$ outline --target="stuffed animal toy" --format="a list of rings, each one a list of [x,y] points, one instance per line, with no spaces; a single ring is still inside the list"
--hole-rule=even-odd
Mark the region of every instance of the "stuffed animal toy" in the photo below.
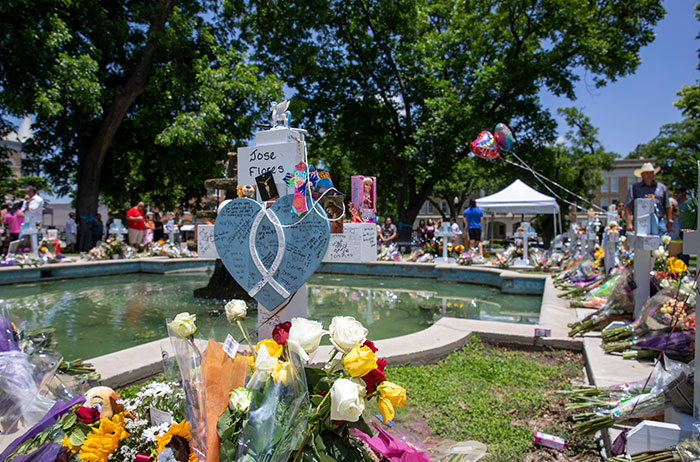
[[[92,388],[85,393],[86,400],[85,407],[96,407],[100,412],[100,418],[112,418],[114,415],[124,411],[123,405],[116,403],[120,398],[118,394],[111,388],[102,386]]]
[[[243,198],[245,197],[250,198],[254,200],[255,199],[256,191],[256,185],[240,185],[238,186],[237,187],[237,194],[239,198]]]

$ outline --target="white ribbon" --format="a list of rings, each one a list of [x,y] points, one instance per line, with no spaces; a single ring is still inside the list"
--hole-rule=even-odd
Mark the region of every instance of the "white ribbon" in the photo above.
[[[263,205],[255,218],[251,228],[249,240],[249,248],[251,257],[262,278],[249,292],[250,297],[254,297],[267,283],[279,294],[286,299],[290,296],[289,292],[274,279],[274,275],[281,264],[284,255],[285,243],[284,232],[282,226],[274,212],[270,210],[268,211]],[[274,226],[277,237],[278,246],[275,258],[269,270],[265,268],[259,256],[255,243],[258,228],[264,217],[267,217]]]

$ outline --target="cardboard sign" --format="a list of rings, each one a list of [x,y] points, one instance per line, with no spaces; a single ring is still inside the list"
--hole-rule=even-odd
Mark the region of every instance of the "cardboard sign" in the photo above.
[[[256,184],[256,177],[266,173],[270,173],[281,182],[281,179],[288,173],[292,173],[296,164],[300,161],[299,147],[297,142],[247,147],[243,147],[239,148],[237,157],[238,163],[238,185],[249,185]]]
[[[218,258],[218,254],[214,242],[214,225],[197,225],[197,256],[200,258]]]
[[[304,284],[317,268],[328,247],[330,228],[322,208],[316,207],[319,213],[311,212],[302,219],[291,211],[292,195],[286,195],[277,200],[268,210],[259,203],[247,198],[236,199],[228,203],[219,213],[214,229],[214,236],[216,248],[224,265],[232,276],[250,295],[266,308],[273,309],[282,303]]]
[[[328,249],[322,261],[335,262],[369,262],[376,261],[377,255],[377,240],[376,225],[372,223],[344,223],[343,234],[331,234]]]

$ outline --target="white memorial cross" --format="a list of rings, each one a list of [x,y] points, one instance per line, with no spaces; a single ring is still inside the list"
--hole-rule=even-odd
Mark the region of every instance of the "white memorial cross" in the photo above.
[[[660,237],[655,235],[650,235],[652,214],[655,213],[654,198],[641,198],[634,201],[634,232],[627,235],[627,243],[634,251],[634,279],[636,287],[634,291],[634,318],[637,319],[641,313],[642,308],[645,302],[649,299],[650,293],[650,275],[653,263],[652,251],[658,249],[660,242]]]
[[[522,231],[515,234],[516,237],[522,238],[523,242],[523,255],[521,259],[516,260],[516,266],[530,266],[529,251],[529,237],[536,236],[536,233],[530,233],[530,222],[522,222],[521,225]]]
[[[109,228],[108,233],[114,237],[118,240],[122,239],[123,235],[128,233],[128,231],[123,225],[120,219],[115,219],[112,223]]]
[[[34,255],[38,257],[38,240],[37,242],[38,234],[38,230],[34,223],[24,222],[21,226],[20,232],[20,236],[24,236],[26,235],[30,236],[31,246],[31,250]]]
[[[700,212],[697,216],[696,231],[684,231],[683,244],[683,253],[689,255],[694,255],[700,258]],[[693,416],[696,421],[700,421],[700,380],[695,380],[694,391],[694,397]],[[697,356],[698,341],[700,341],[700,336],[696,328],[695,335],[695,353]],[[695,364],[695,377],[700,377],[700,362],[696,361]],[[698,172],[698,186],[699,198],[700,196],[700,169]],[[700,168],[700,160],[698,163],[698,168]]]
[[[604,251],[604,265],[607,276],[616,263],[616,258],[617,246],[619,239],[619,233],[614,233],[606,232],[604,236],[604,241],[603,245]],[[607,223],[609,224],[617,221],[617,211],[607,211]]]
[[[627,445],[627,453],[633,453],[667,448],[689,438],[695,438],[700,420],[700,381],[696,380],[694,385],[693,416],[688,415],[678,412],[676,408],[666,408],[664,416],[664,422],[650,421],[644,420],[628,432]],[[700,230],[684,232],[683,247],[683,254],[700,255]],[[700,337],[696,329],[695,337],[696,358],[697,356],[697,347]],[[700,372],[700,363],[695,361],[695,378]],[[700,229],[700,215],[698,215],[699,221],[696,229]],[[700,187],[700,174],[698,183]],[[635,263],[637,258],[635,253]]]
[[[461,232],[456,232],[452,231],[451,226],[447,223],[443,223],[441,228],[434,234],[439,237],[443,237],[443,259],[445,263],[449,263],[448,254],[448,240],[457,235],[461,235]]]

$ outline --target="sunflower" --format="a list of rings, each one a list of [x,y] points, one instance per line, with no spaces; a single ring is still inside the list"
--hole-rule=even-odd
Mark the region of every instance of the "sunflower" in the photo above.
[[[176,443],[177,447],[172,449],[177,453],[177,449],[182,449],[183,446],[189,452],[188,462],[197,462],[196,456],[194,454],[190,449],[189,443],[190,441],[190,423],[183,419],[180,423],[175,423],[171,425],[167,432],[161,435],[156,435],[157,447],[157,454],[159,454],[172,443]]]
[[[124,424],[125,413],[120,413],[109,419],[105,418],[101,419],[99,427],[93,430],[86,438],[80,447],[79,458],[82,461],[95,462],[106,462],[111,454],[116,450],[121,440],[126,438],[131,435],[125,431]]]

